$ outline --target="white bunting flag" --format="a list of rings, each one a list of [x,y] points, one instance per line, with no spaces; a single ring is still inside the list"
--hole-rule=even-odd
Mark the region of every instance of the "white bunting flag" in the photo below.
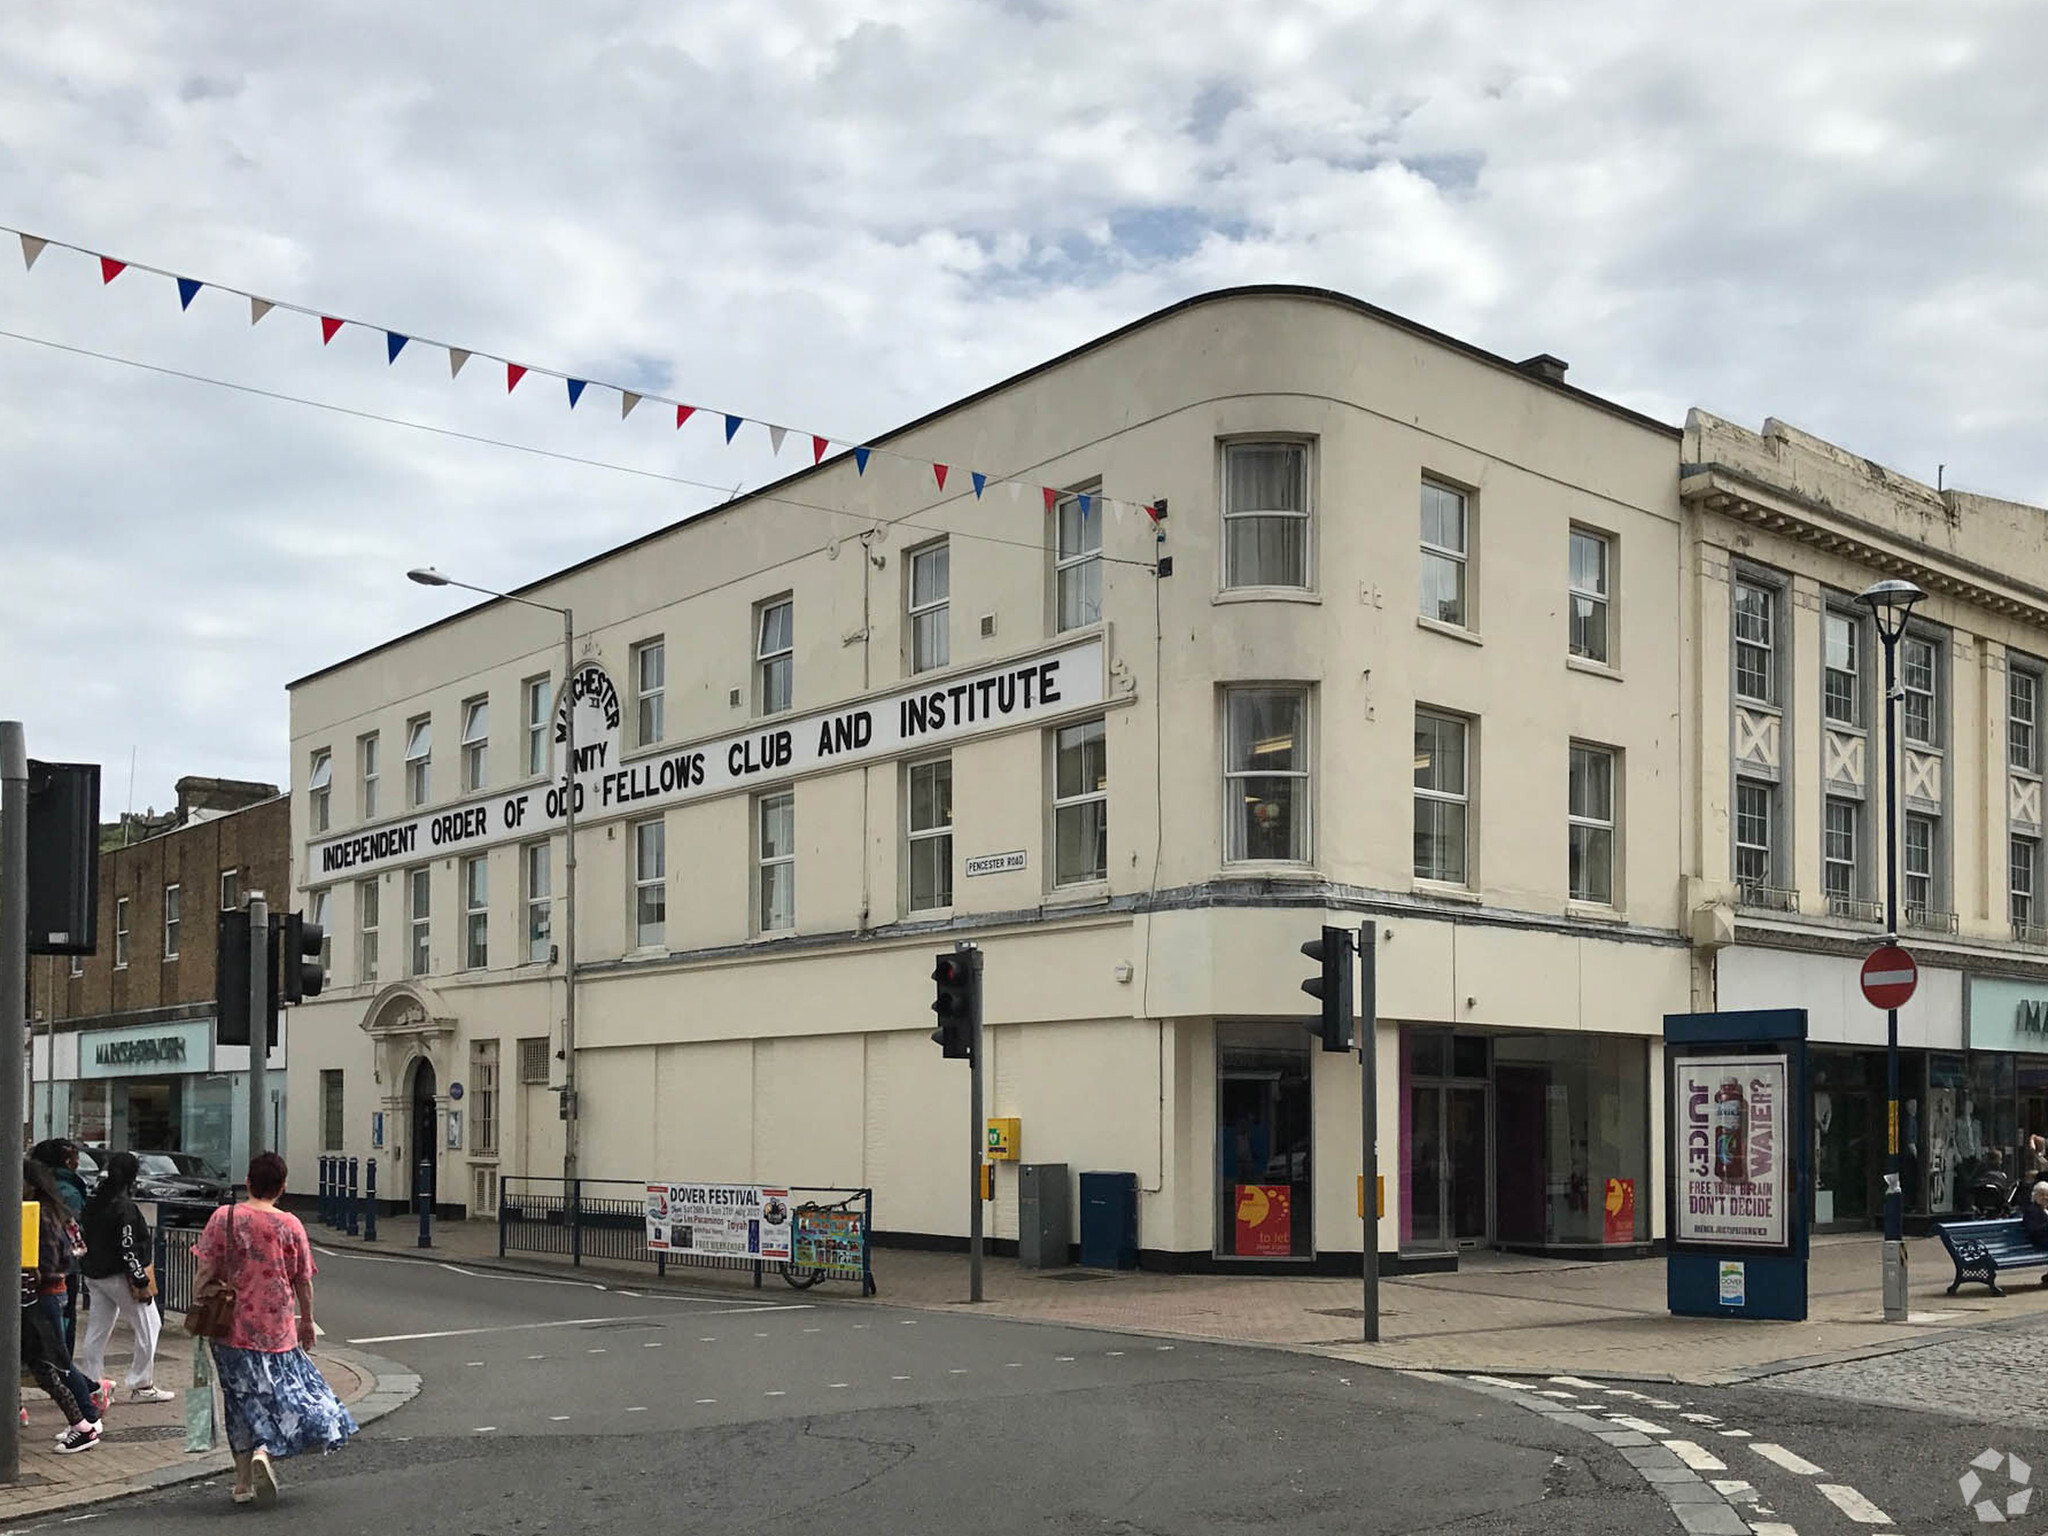
[[[24,233],[19,236],[23,252],[26,269],[31,270],[47,244],[47,240]]]
[[[252,326],[260,322],[274,307],[274,302],[252,296],[250,300]]]
[[[449,355],[451,378],[457,377],[472,355],[469,351],[459,348],[449,347]]]
[[[622,420],[629,416],[635,407],[641,402],[642,396],[630,391],[622,391],[621,416]]]
[[[1011,480],[1008,484],[1009,493],[1012,500],[1017,501],[1021,496],[1022,486],[1021,482]]]
[[[768,430],[773,454],[778,457],[786,435],[786,428],[779,426],[769,425]]]

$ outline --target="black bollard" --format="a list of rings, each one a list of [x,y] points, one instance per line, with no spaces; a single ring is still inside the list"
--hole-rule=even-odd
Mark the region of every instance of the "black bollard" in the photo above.
[[[358,1185],[359,1163],[355,1157],[348,1157],[347,1164],[346,1233],[351,1236],[357,1235],[359,1230],[359,1214]]]
[[[419,1217],[419,1232],[417,1246],[423,1249],[432,1247],[433,1192],[432,1185],[432,1165],[429,1159],[421,1159],[416,1170],[416,1201]]]
[[[363,1225],[363,1235],[366,1241],[376,1241],[377,1195],[377,1159],[371,1156],[366,1162],[365,1175],[365,1198]]]

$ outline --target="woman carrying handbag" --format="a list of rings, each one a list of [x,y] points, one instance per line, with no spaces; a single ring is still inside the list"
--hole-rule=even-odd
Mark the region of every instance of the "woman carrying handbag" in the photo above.
[[[222,1387],[227,1433],[236,1473],[231,1496],[235,1503],[274,1504],[279,1492],[273,1462],[309,1450],[331,1451],[345,1443],[358,1427],[306,1353],[315,1341],[312,1277],[315,1271],[309,1241],[299,1219],[277,1207],[288,1172],[281,1156],[264,1152],[250,1162],[247,1179],[249,1201],[216,1209],[195,1249],[198,1271],[187,1330],[211,1341],[215,1372]]]

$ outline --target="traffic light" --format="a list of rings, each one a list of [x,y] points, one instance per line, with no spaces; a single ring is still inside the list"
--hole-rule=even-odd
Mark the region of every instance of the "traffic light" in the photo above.
[[[217,1042],[224,1045],[247,1045],[250,1040],[249,918],[245,910],[236,909],[219,914],[216,959],[216,992]]]
[[[320,994],[324,986],[325,972],[321,960],[325,936],[321,925],[308,921],[297,911],[284,916],[280,991],[284,1003],[293,1004]]]
[[[935,999],[931,1006],[938,1018],[938,1024],[930,1037],[941,1046],[943,1057],[950,1059],[971,1059],[974,1015],[978,1004],[979,977],[969,954],[957,951],[939,953],[931,979],[935,982]]]
[[[1320,1020],[1307,1026],[1313,1034],[1319,1032],[1325,1052],[1343,1052],[1351,1049],[1352,1025],[1352,955],[1350,931],[1339,927],[1323,926],[1320,938],[1301,944],[1301,953],[1320,964],[1320,974],[1303,981],[1300,989],[1321,1002]]]

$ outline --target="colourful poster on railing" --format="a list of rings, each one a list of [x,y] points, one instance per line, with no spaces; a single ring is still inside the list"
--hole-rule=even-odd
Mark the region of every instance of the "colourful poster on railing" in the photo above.
[[[645,1209],[648,1247],[653,1252],[684,1253],[702,1256],[785,1261],[791,1259],[791,1216],[788,1189],[748,1185],[648,1184]]]
[[[863,1219],[860,1211],[800,1209],[795,1213],[794,1262],[799,1270],[825,1270],[852,1277],[865,1274]]]

